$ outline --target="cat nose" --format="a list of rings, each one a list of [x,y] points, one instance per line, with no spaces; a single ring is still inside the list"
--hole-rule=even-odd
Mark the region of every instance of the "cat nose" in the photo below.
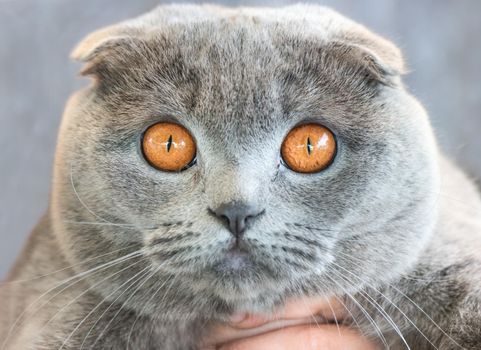
[[[242,235],[246,228],[247,221],[259,216],[265,212],[255,205],[251,205],[240,203],[228,203],[220,205],[216,210],[213,210],[214,214],[223,221],[227,223],[228,227],[232,234],[234,234],[237,239]]]

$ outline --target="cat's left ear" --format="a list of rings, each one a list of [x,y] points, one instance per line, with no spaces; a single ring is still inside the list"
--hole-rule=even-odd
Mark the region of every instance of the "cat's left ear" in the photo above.
[[[109,58],[113,58],[121,54],[123,50],[135,44],[138,31],[136,28],[132,28],[116,25],[107,27],[94,32],[88,35],[75,47],[70,56],[73,59],[86,63],[79,74],[84,75],[95,75],[101,63],[108,62]]]
[[[340,60],[349,61],[363,71],[372,79],[381,83],[389,85],[394,84],[397,77],[407,73],[406,65],[401,52],[394,44],[387,40],[366,30],[362,35],[347,35],[343,38],[340,38],[331,42],[331,53],[334,53]]]

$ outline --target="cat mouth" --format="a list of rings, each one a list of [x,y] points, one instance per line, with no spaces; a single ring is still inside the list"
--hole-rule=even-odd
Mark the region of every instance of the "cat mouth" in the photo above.
[[[240,244],[236,242],[225,252],[218,262],[214,267],[214,269],[222,273],[229,273],[236,274],[244,272],[252,268],[253,266],[253,262],[252,257],[247,248]]]

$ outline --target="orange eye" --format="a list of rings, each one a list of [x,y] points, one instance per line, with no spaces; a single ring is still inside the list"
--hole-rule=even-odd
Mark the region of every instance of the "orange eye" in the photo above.
[[[179,171],[184,169],[192,163],[196,154],[196,146],[193,138],[185,128],[178,124],[166,122],[151,125],[146,131],[143,138],[142,145],[143,154],[148,162],[157,169],[167,171]]]
[[[301,173],[313,173],[321,171],[331,164],[336,154],[336,142],[333,133],[327,128],[317,124],[305,124],[294,128],[288,134],[284,140],[282,145],[281,152],[282,157],[288,167],[294,171]]]

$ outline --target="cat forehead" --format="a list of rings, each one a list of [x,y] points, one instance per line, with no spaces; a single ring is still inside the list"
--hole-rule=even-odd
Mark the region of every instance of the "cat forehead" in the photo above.
[[[279,117],[298,111],[309,116],[321,112],[318,102],[327,96],[336,96],[338,101],[348,101],[352,104],[373,92],[364,85],[367,73],[382,81],[382,75],[395,75],[401,70],[402,62],[394,46],[328,8],[308,5],[297,5],[280,8],[228,8],[211,5],[172,5],[160,7],[145,15],[96,32],[86,38],[74,51],[73,56],[88,63],[85,71],[104,76],[107,81],[104,85],[105,90],[115,91],[115,102],[122,108],[127,102],[152,98],[145,106],[156,106],[158,114],[192,115],[202,122],[241,131],[252,130],[259,126],[268,129],[272,121],[279,122]],[[351,63],[347,69],[342,70],[339,62]],[[254,123],[253,128],[242,124],[246,122]],[[330,50],[330,55],[322,56]]]
[[[331,67],[321,54],[326,50],[321,43],[298,41],[296,36],[285,37],[276,30],[274,34],[279,35],[276,39],[270,31],[253,31],[248,25],[233,25],[212,35],[213,31],[218,25],[203,24],[200,29],[189,26],[173,28],[171,32],[155,35],[139,43],[133,42],[131,47],[122,45],[117,54],[110,56],[104,79],[106,79],[103,89],[99,89],[98,93],[117,105],[112,107],[127,110],[152,108],[152,113],[196,120],[198,125],[207,125],[211,131],[219,129],[224,133],[240,133],[244,136],[251,131],[258,135],[259,128],[268,131],[275,127],[283,128],[291,121],[293,115],[313,117],[318,116],[330,105],[336,104],[333,98],[343,101],[348,101],[351,106],[366,99],[362,95],[375,90],[349,86],[352,80],[343,75],[337,64]],[[122,114],[121,110],[113,114],[118,116]]]

